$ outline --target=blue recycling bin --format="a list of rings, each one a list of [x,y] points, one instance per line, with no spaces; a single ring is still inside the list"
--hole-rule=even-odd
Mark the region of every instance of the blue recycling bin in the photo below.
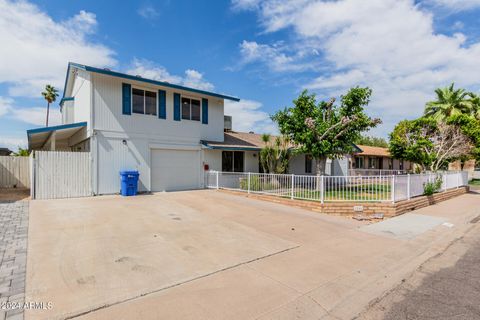
[[[134,196],[137,194],[139,173],[138,171],[120,171],[121,183],[121,190],[120,192],[122,196]]]

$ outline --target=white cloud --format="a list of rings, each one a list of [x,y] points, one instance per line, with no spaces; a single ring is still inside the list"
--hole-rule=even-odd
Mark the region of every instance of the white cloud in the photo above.
[[[232,6],[234,9],[241,10],[246,10],[253,9],[257,8],[261,1],[259,0],[232,0]]]
[[[0,0],[0,41],[3,45],[0,51],[0,75],[0,83],[7,83],[10,87],[9,94],[13,96],[39,96],[45,84],[49,83],[62,89],[68,60],[102,67],[107,66],[112,66],[116,64],[113,51],[107,47],[89,40],[87,36],[95,31],[97,24],[95,15],[85,11],[81,11],[76,15],[65,21],[55,21],[46,13],[40,10],[37,6],[26,1],[18,1]]]
[[[183,85],[203,90],[205,90],[209,91],[214,89],[214,85],[211,83],[203,79],[203,74],[195,70],[191,69],[187,69],[185,72],[185,76],[183,80]]]
[[[359,85],[369,86],[374,90],[370,108],[377,116],[381,116],[386,124],[379,130],[384,134],[391,130],[394,117],[398,122],[401,118],[418,116],[422,112],[425,102],[432,98],[436,87],[445,86],[454,80],[458,86],[473,87],[480,83],[480,65],[477,60],[480,55],[480,43],[467,44],[467,37],[461,33],[450,36],[438,33],[434,30],[433,13],[421,8],[412,0],[371,0],[367,1],[349,0],[336,1],[280,0],[266,0],[244,8],[256,10],[265,32],[275,32],[281,30],[293,30],[293,36],[283,46],[303,53],[289,55],[290,59],[283,59],[284,66],[273,65],[266,59],[260,58],[273,52],[272,45],[255,43],[252,50],[244,51],[242,46],[246,41],[242,43],[240,52],[243,59],[247,61],[261,61],[273,72],[289,69],[294,72],[299,63],[304,64],[309,60],[313,66],[321,66],[316,77],[311,78],[304,86],[319,92],[324,96],[330,95],[337,96],[352,86]],[[259,48],[263,48],[263,54],[258,53]]]
[[[426,3],[432,4],[436,6],[443,7],[453,10],[458,11],[476,9],[474,8],[480,7],[480,0],[426,0]]]
[[[262,105],[260,102],[249,100],[241,100],[240,102],[236,102],[228,100],[225,100],[224,113],[232,116],[232,126],[234,131],[248,132],[253,131],[256,133],[268,133],[277,134],[278,130],[266,112],[261,111]]]
[[[14,100],[10,98],[0,96],[0,117],[7,119],[12,119],[26,123],[39,126],[44,126],[46,121],[46,107],[22,107],[16,106]],[[49,125],[56,125],[61,124],[61,114],[58,107],[52,104],[50,105],[49,120]]]
[[[11,110],[11,106],[13,102],[14,101],[10,98],[1,97],[0,95],[0,117],[7,114]]]
[[[132,63],[131,67],[126,72],[133,75],[139,75],[145,78],[161,81],[165,81],[170,83],[182,85],[203,90],[214,90],[214,85],[203,78],[203,74],[193,69],[187,69],[185,72],[185,76],[178,76],[170,74],[167,69],[148,60],[135,58]]]
[[[41,126],[45,126],[46,120],[46,106],[44,107],[40,107],[18,108],[12,108],[10,113],[10,117],[16,120],[20,121],[34,125]],[[61,114],[58,108],[52,105],[51,104],[49,114],[49,126],[53,126],[61,124]]]
[[[151,5],[142,5],[139,9],[138,7],[137,13],[142,17],[148,20],[151,20],[156,18],[159,16],[159,12],[156,9],[156,8]]]

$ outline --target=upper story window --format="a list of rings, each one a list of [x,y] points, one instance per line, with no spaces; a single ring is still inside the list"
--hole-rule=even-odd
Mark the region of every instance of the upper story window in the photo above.
[[[198,121],[200,121],[200,100],[189,98],[183,97],[181,98],[182,110],[182,119]]]
[[[151,115],[157,115],[157,97],[156,92],[149,91],[135,88],[132,88],[132,113]]]

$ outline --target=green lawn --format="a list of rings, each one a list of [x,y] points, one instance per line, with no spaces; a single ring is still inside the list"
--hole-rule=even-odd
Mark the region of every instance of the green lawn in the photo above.
[[[391,197],[390,188],[390,184],[383,185],[363,185],[347,186],[338,190],[326,190],[324,196],[324,201],[335,200],[386,200]],[[321,196],[320,191],[310,190],[305,189],[303,190],[296,190],[294,196],[297,198],[303,198],[320,200]]]
[[[478,186],[480,186],[480,179],[472,179],[469,183],[469,185]]]

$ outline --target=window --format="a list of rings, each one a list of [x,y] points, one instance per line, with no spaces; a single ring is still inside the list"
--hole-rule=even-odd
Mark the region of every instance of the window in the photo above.
[[[402,170],[404,169],[404,162],[405,161],[401,160],[399,162],[399,169]]]
[[[198,121],[200,121],[200,100],[182,97],[181,101],[182,105],[182,119]]]
[[[132,88],[132,113],[151,115],[157,115],[157,98],[155,92],[148,91],[135,88]]]
[[[389,158],[388,163],[388,169],[391,170],[393,169],[393,159],[391,158]]]
[[[305,173],[312,173],[312,159],[313,159],[312,155],[307,155],[309,154],[305,155]]]
[[[223,151],[222,154],[222,171],[229,172],[243,172],[244,170],[244,152],[242,151]]]
[[[364,158],[362,157],[355,157],[355,168],[359,169],[363,169],[364,167]]]
[[[375,169],[377,166],[377,158],[374,158],[370,157],[369,160],[369,168],[371,169]]]

